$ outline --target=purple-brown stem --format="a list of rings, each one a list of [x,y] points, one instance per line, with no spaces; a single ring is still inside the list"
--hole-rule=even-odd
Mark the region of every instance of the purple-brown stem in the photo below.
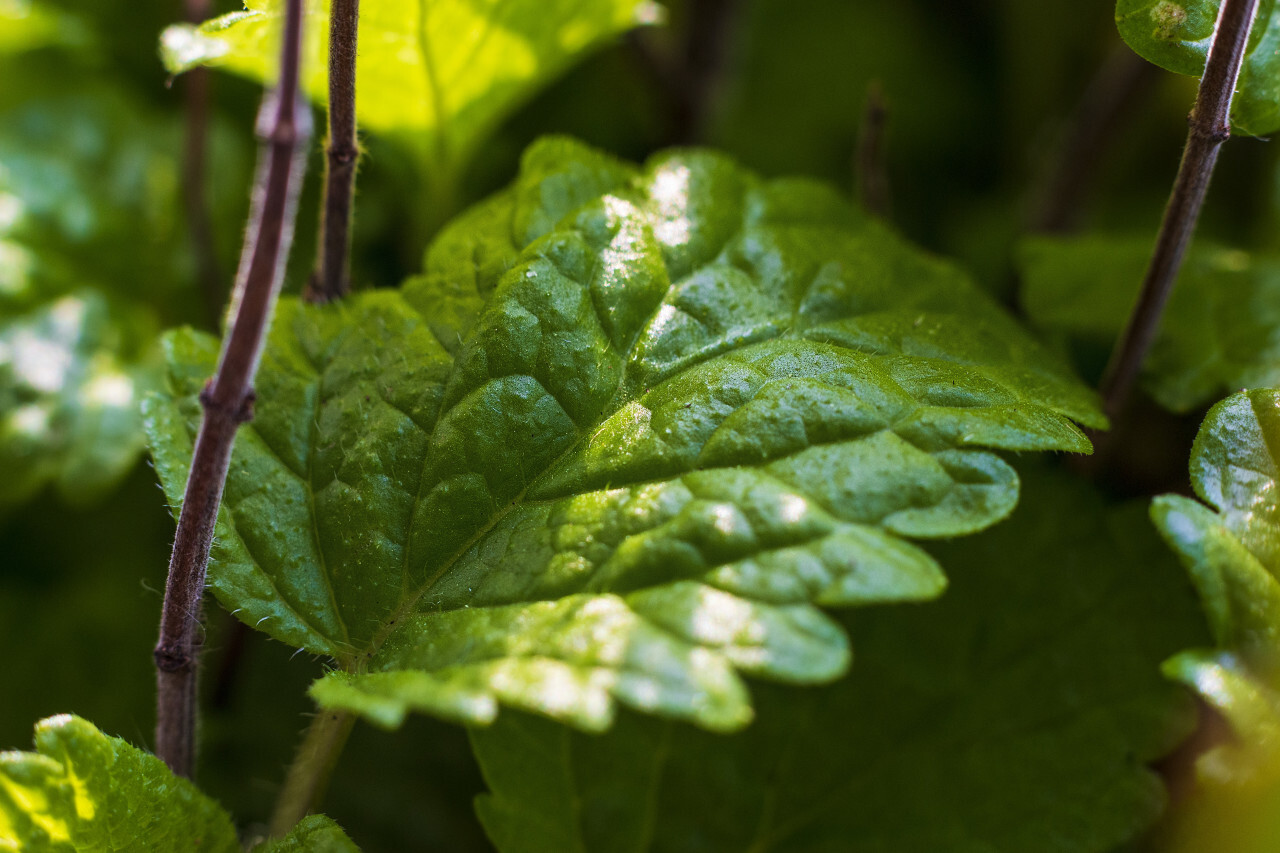
[[[321,211],[317,267],[310,280],[305,294],[308,301],[320,303],[329,302],[343,297],[349,291],[349,254],[351,238],[351,223],[357,164],[359,155],[355,109],[357,44],[359,9],[359,0],[332,0],[330,16],[328,129],[324,199]]]
[[[154,654],[158,673],[156,754],[179,776],[192,776],[195,749],[197,634],[210,549],[237,427],[253,417],[254,393],[252,387],[272,309],[281,284],[291,242],[310,131],[310,114],[298,88],[302,22],[302,0],[288,0],[277,87],[265,96],[256,127],[262,144],[252,197],[251,212],[232,301],[230,321],[217,371],[199,397],[204,411],[183,498],[165,592],[159,638]]]
[[[1196,226],[1222,143],[1230,137],[1230,106],[1246,50],[1250,30],[1259,0],[1224,0],[1195,104],[1189,118],[1189,136],[1135,310],[1114,350],[1100,385],[1105,411],[1114,420],[1126,404],[1157,331],[1159,323]]]

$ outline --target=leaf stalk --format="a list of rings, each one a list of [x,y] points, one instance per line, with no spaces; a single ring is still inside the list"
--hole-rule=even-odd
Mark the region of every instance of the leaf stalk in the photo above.
[[[283,837],[310,812],[318,809],[345,744],[355,722],[355,717],[350,713],[322,710],[313,719],[290,767],[270,821],[270,836],[277,838]]]
[[[332,0],[330,15],[328,129],[324,198],[320,218],[320,236],[316,269],[307,287],[306,298],[313,303],[323,303],[342,298],[349,290],[349,261],[353,201],[359,152],[355,108],[359,0]]]
[[[1105,411],[1113,419],[1122,411],[1131,394],[1143,362],[1155,338],[1159,324],[1196,226],[1222,143],[1230,137],[1229,110],[1246,51],[1250,31],[1258,6],[1258,0],[1224,0],[1193,110],[1188,118],[1189,132],[1181,163],[1162,221],[1152,257],[1143,282],[1138,302],[1114,350],[1100,385]]]
[[[204,412],[185,489],[167,580],[158,642],[154,654],[157,670],[157,715],[156,754],[179,776],[192,777],[195,751],[197,635],[209,554],[238,424],[252,419],[254,398],[252,386],[274,302],[279,291],[292,239],[299,191],[305,169],[306,150],[311,131],[310,114],[299,89],[302,19],[302,0],[288,0],[278,85],[264,97],[257,124],[261,147],[249,221],[230,312],[233,316],[227,331],[217,371],[199,396]]]

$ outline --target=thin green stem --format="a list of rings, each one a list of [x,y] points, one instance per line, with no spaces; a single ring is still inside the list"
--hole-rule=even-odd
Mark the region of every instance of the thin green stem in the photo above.
[[[353,714],[325,710],[316,715],[306,733],[290,768],[270,821],[270,833],[272,837],[283,837],[307,814],[319,808],[340,755],[355,722]]]

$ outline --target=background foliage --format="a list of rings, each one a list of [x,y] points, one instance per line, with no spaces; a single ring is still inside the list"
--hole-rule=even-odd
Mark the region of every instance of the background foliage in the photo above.
[[[1053,468],[1019,461],[1025,503],[1007,523],[966,541],[928,546],[953,583],[938,601],[880,607],[839,618],[856,651],[853,677],[819,689],[750,684],[759,719],[737,741],[625,711],[610,734],[596,738],[513,712],[485,731],[411,716],[398,733],[358,725],[325,809],[365,850],[660,850],[821,849],[852,837],[867,850],[962,850],[975,837],[998,850],[1034,849],[1052,831],[1061,850],[1111,850],[1127,845],[1193,850],[1227,818],[1260,843],[1278,775],[1266,762],[1243,777],[1239,756],[1211,753],[1221,772],[1197,775],[1187,755],[1149,771],[1197,726],[1190,693],[1159,677],[1160,663],[1181,650],[1168,672],[1203,692],[1205,668],[1226,667],[1266,710],[1243,720],[1239,698],[1218,703],[1233,726],[1275,726],[1274,638],[1257,641],[1244,618],[1209,604],[1209,634],[1176,551],[1207,602],[1220,590],[1205,578],[1275,577],[1273,546],[1244,541],[1205,478],[1235,457],[1213,447],[1215,415],[1196,449],[1196,492],[1228,521],[1186,498],[1161,499],[1157,512],[1169,551],[1129,495],[1189,491],[1190,441],[1207,408],[1232,389],[1276,385],[1275,258],[1280,191],[1273,148],[1245,136],[1228,145],[1188,271],[1144,380],[1153,400],[1136,423],[1153,438],[1099,491]],[[1116,24],[1142,53],[1181,73],[1195,72],[1194,51],[1144,50],[1130,25],[1151,3],[914,0],[900,3],[743,0],[712,34],[689,2],[665,2],[665,24],[622,36],[628,25],[661,17],[646,3],[602,2],[598,48],[575,65],[552,56],[445,132],[423,117],[405,127],[376,95],[367,114],[353,257],[356,288],[375,291],[422,274],[426,247],[443,222],[512,181],[527,145],[548,133],[567,134],[636,162],[671,144],[710,144],[766,178],[799,174],[851,191],[859,122],[870,84],[878,84],[890,109],[887,157],[895,229],[927,250],[955,258],[992,298],[1025,313],[1040,336],[1091,382],[1123,320],[1178,157],[1194,80],[1155,72],[1116,130],[1085,201],[1082,237],[1032,235],[1071,116],[1093,76],[1122,50]],[[199,285],[180,200],[181,101],[156,53],[159,34],[179,16],[170,1],[0,0],[0,431],[0,648],[6,660],[0,747],[29,748],[33,721],[69,710],[135,745],[147,745],[153,720],[151,650],[173,523],[144,458],[137,401],[164,384],[158,330],[190,323],[177,344],[197,351],[174,393],[190,394],[218,324]],[[251,830],[264,822],[327,660],[250,631],[211,605],[207,621],[201,789]],[[230,271],[244,216],[257,85],[228,73],[215,77],[211,204],[221,266]],[[312,161],[287,288],[297,292],[312,262],[319,154]],[[696,104],[673,78],[693,38],[722,45]],[[186,30],[165,40],[169,68],[191,61],[210,45]],[[1240,129],[1270,132],[1274,107],[1263,94],[1243,101]],[[1277,440],[1266,422],[1235,451],[1253,458]],[[105,742],[72,721],[66,737],[100,753]],[[833,794],[810,814],[803,805],[805,784]],[[266,73],[261,60],[221,60],[251,78]],[[355,311],[401,299],[374,291],[358,296]],[[1269,2],[1259,45],[1277,37]],[[1194,530],[1228,543],[1209,555]],[[1174,818],[1156,826],[1172,796]],[[1251,653],[1237,662],[1243,631]]]

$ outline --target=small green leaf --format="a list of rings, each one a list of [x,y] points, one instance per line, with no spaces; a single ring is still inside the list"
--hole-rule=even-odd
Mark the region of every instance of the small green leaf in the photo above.
[[[1203,74],[1222,0],[1116,0],[1116,19],[1119,32],[1129,47],[1148,61],[1173,72],[1197,77]],[[1280,7],[1272,0],[1260,0],[1231,112],[1232,129],[1241,134],[1266,135],[1280,129]]]
[[[317,701],[393,727],[414,709],[468,722],[489,722],[502,702],[599,730],[610,726],[617,702],[723,730],[744,726],[752,713],[740,672],[797,684],[829,681],[843,674],[851,657],[843,630],[819,609],[932,598],[945,584],[935,560],[907,540],[971,534],[1004,518],[1017,502],[1018,476],[992,449],[1088,451],[1089,443],[1070,419],[1101,426],[1093,396],[956,270],[919,252],[821,187],[804,181],[763,181],[720,156],[699,150],[660,155],[639,171],[562,139],[531,148],[516,185],[462,217],[429,250],[426,273],[400,291],[372,291],[322,309],[287,300],[279,308],[259,375],[257,419],[238,437],[209,578],[227,608],[278,639],[333,658],[340,669],[314,686]],[[168,338],[171,394],[150,399],[146,411],[156,467],[172,501],[180,499],[199,410],[196,396],[216,360],[217,343],[207,336],[182,331]]]
[[[0,849],[96,853],[151,851],[236,853],[240,850],[233,824],[220,806],[199,792],[189,781],[174,776],[160,760],[116,738],[105,735],[81,718],[65,715],[45,719],[36,726],[35,752],[0,752]]]
[[[756,688],[758,717],[749,729],[728,739],[660,721],[625,714],[606,736],[587,736],[534,717],[511,714],[470,735],[491,792],[477,801],[478,815],[501,853],[784,850],[793,853],[840,850],[849,853],[958,853],[962,851],[1041,851],[1103,853],[1138,835],[1160,815],[1166,801],[1162,783],[1145,765],[1173,749],[1195,720],[1187,695],[1161,680],[1157,663],[1172,650],[1204,637],[1193,597],[1136,505],[1109,509],[1091,489],[1065,473],[1026,471],[1027,497],[1010,522],[984,534],[934,549],[955,580],[946,597],[924,605],[900,605],[857,614],[850,628],[858,642],[859,662],[850,678],[823,689]]]
[[[360,9],[357,116],[362,128],[380,133],[399,132],[422,152],[435,174],[455,175],[484,137],[511,110],[589,51],[629,28],[662,20],[663,10],[650,0],[521,0],[503,3],[492,0],[386,0]],[[178,25],[167,29],[161,39],[161,55],[172,74],[207,63],[260,81],[271,75],[276,30],[282,5],[278,0],[248,0],[245,11],[228,14],[197,27]],[[310,97],[320,104],[327,100],[327,0],[309,0],[306,28],[311,58],[303,82]]]
[[[1188,412],[1241,387],[1266,387],[1280,383],[1280,341],[1273,332],[1280,323],[1280,258],[1199,244],[1189,252],[1143,371],[1143,384],[1159,403],[1176,412]],[[1096,236],[1070,239],[1034,238],[1023,242],[1020,254],[1024,306],[1034,322],[1046,330],[1068,334],[1091,354],[1104,357],[1132,311],[1152,250],[1153,238]]]
[[[1234,394],[1211,409],[1196,440],[1191,459],[1192,484],[1203,503],[1173,495],[1156,498],[1151,511],[1156,524],[1188,570],[1204,604],[1217,649],[1184,652],[1165,664],[1168,675],[1193,687],[1229,720],[1242,742],[1215,748],[1202,762],[1202,770],[1221,781],[1280,770],[1280,463],[1280,391],[1264,389]]]
[[[303,819],[285,838],[267,842],[254,848],[255,853],[359,853],[359,849],[333,820],[323,815],[311,815]]]

